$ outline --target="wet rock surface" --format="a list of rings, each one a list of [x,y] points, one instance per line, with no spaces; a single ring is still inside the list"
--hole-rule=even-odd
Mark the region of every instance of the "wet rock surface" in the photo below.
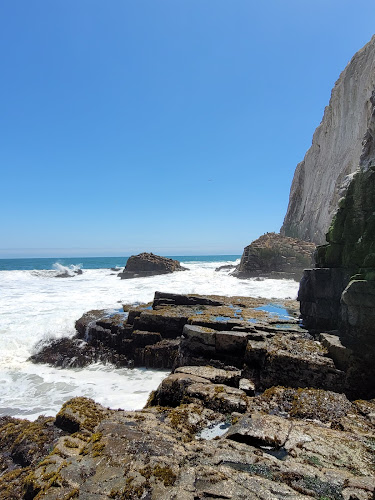
[[[149,253],[141,253],[141,254],[129,257],[124,270],[117,275],[122,279],[125,279],[158,275],[171,273],[177,271],[182,271],[186,269],[181,266],[179,261]]]
[[[123,305],[123,311],[112,311],[99,310],[89,311],[76,321],[76,337],[52,340],[47,344],[37,347],[38,352],[29,359],[35,362],[48,363],[58,367],[82,367],[96,361],[107,362],[119,367],[173,368],[183,364],[202,364],[193,361],[193,353],[181,350],[180,346],[185,326],[190,325],[198,330],[197,349],[201,346],[202,330],[210,328],[217,333],[216,337],[208,336],[217,339],[217,353],[212,351],[218,362],[223,356],[218,354],[228,351],[228,364],[239,351],[243,352],[248,338],[271,336],[272,332],[258,332],[257,327],[278,331],[279,327],[299,330],[296,317],[297,313],[295,301],[284,301],[270,305],[267,300],[241,297],[228,297],[184,295],[156,292],[153,303],[136,306]]]
[[[55,275],[56,278],[68,278],[83,274],[83,273],[82,269],[77,269],[73,270],[69,269],[61,273]]]
[[[313,335],[297,323],[297,302],[288,300],[271,303],[263,299],[253,299],[242,297],[226,297],[168,294],[157,292],[153,303],[136,306],[124,306],[125,312],[91,311],[82,316],[76,323],[77,334],[74,338],[54,340],[40,349],[38,353],[31,357],[31,361],[48,363],[58,367],[82,367],[94,361],[108,362],[120,367],[140,367],[170,369],[178,368],[176,375],[180,373],[209,380],[213,384],[221,384],[243,390],[247,395],[280,385],[296,388],[313,388],[346,393],[353,399],[367,397],[369,384],[358,378],[358,357],[353,357],[351,351],[339,342],[339,338],[331,333]],[[246,381],[239,388],[240,378]]]

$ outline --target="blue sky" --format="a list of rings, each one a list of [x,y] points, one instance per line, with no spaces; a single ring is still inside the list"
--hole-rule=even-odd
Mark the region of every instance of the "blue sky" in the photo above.
[[[143,250],[169,255],[241,253],[244,246],[265,232],[279,230],[286,210],[290,185],[297,162],[302,160],[330,97],[334,83],[354,53],[369,41],[374,32],[375,2],[359,0],[271,0],[267,2],[244,0],[37,0],[1,0],[0,5],[0,158],[1,180],[0,215],[0,257],[44,256],[129,255]]]

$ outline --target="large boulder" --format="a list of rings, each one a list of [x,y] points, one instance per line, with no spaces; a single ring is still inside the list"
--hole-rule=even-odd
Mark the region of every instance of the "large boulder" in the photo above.
[[[315,244],[273,233],[266,233],[245,248],[239,265],[233,273],[236,277],[244,278],[258,276],[266,276],[296,278],[299,280],[302,274],[304,268],[311,267],[313,260],[313,255],[315,248]]]
[[[124,271],[117,275],[122,279],[151,276],[162,274],[167,274],[172,272],[186,270],[181,266],[179,261],[169,258],[156,255],[152,253],[144,253],[146,252],[129,257]]]

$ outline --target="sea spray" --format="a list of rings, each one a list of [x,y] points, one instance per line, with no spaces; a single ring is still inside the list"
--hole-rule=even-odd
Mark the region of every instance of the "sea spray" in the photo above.
[[[77,274],[81,274],[82,272],[82,264],[75,265],[73,264],[66,266],[58,262],[57,262],[53,264],[52,268],[58,272],[55,276],[60,277],[72,277],[76,275]]]

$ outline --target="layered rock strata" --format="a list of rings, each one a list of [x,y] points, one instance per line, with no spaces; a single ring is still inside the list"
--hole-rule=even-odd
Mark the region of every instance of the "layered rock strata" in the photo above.
[[[301,278],[304,269],[311,266],[313,262],[313,254],[315,250],[315,244],[274,233],[266,233],[246,247],[242,255],[240,264],[232,274],[240,278],[244,278],[260,276],[283,278],[293,278],[297,280]]]
[[[326,108],[321,123],[314,133],[312,144],[303,161],[297,166],[291,188],[288,209],[280,232],[285,235],[295,237],[321,244],[325,242],[325,236],[340,200],[348,186],[352,175],[358,168],[362,151],[362,142],[368,129],[372,114],[371,93],[375,86],[375,36],[369,43],[356,53],[339,78],[332,92],[329,104]]]
[[[94,361],[110,362],[118,366],[172,369],[177,367],[210,365],[217,368],[238,370],[244,391],[262,391],[274,385],[285,385],[291,387],[311,387],[345,393],[352,397],[365,397],[368,393],[368,384],[358,384],[351,374],[352,363],[343,364],[328,347],[323,346],[305,329],[297,323],[297,302],[287,301],[282,304],[270,303],[266,300],[241,297],[192,296],[156,293],[153,304],[127,308],[129,313],[105,314],[101,311],[93,311],[83,316],[76,324],[77,334],[74,339],[59,339],[43,347],[31,360],[35,362],[46,362],[56,366],[71,367],[84,366]],[[349,353],[343,345],[344,357]]]
[[[180,264],[180,262],[166,257],[158,256],[152,253],[141,253],[141,254],[129,257],[124,270],[117,275],[122,279],[152,276],[162,274],[168,274],[177,271],[181,271],[186,270]]]
[[[281,318],[267,312],[268,301],[264,299],[238,298],[174,294],[168,293],[156,292],[153,303],[136,306],[123,306],[124,311],[110,312],[102,310],[85,313],[76,323],[76,337],[58,339],[41,346],[38,352],[29,359],[35,362],[47,363],[60,367],[82,367],[96,361],[108,362],[120,367],[144,366],[150,368],[172,368],[180,363],[181,354],[179,349],[185,325],[197,325],[217,331],[230,331],[235,328],[254,332],[257,326],[275,330],[286,323],[294,327],[297,321],[295,317]],[[291,314],[297,315],[297,302],[287,300],[285,305],[291,309]],[[285,304],[280,305],[282,312]]]

